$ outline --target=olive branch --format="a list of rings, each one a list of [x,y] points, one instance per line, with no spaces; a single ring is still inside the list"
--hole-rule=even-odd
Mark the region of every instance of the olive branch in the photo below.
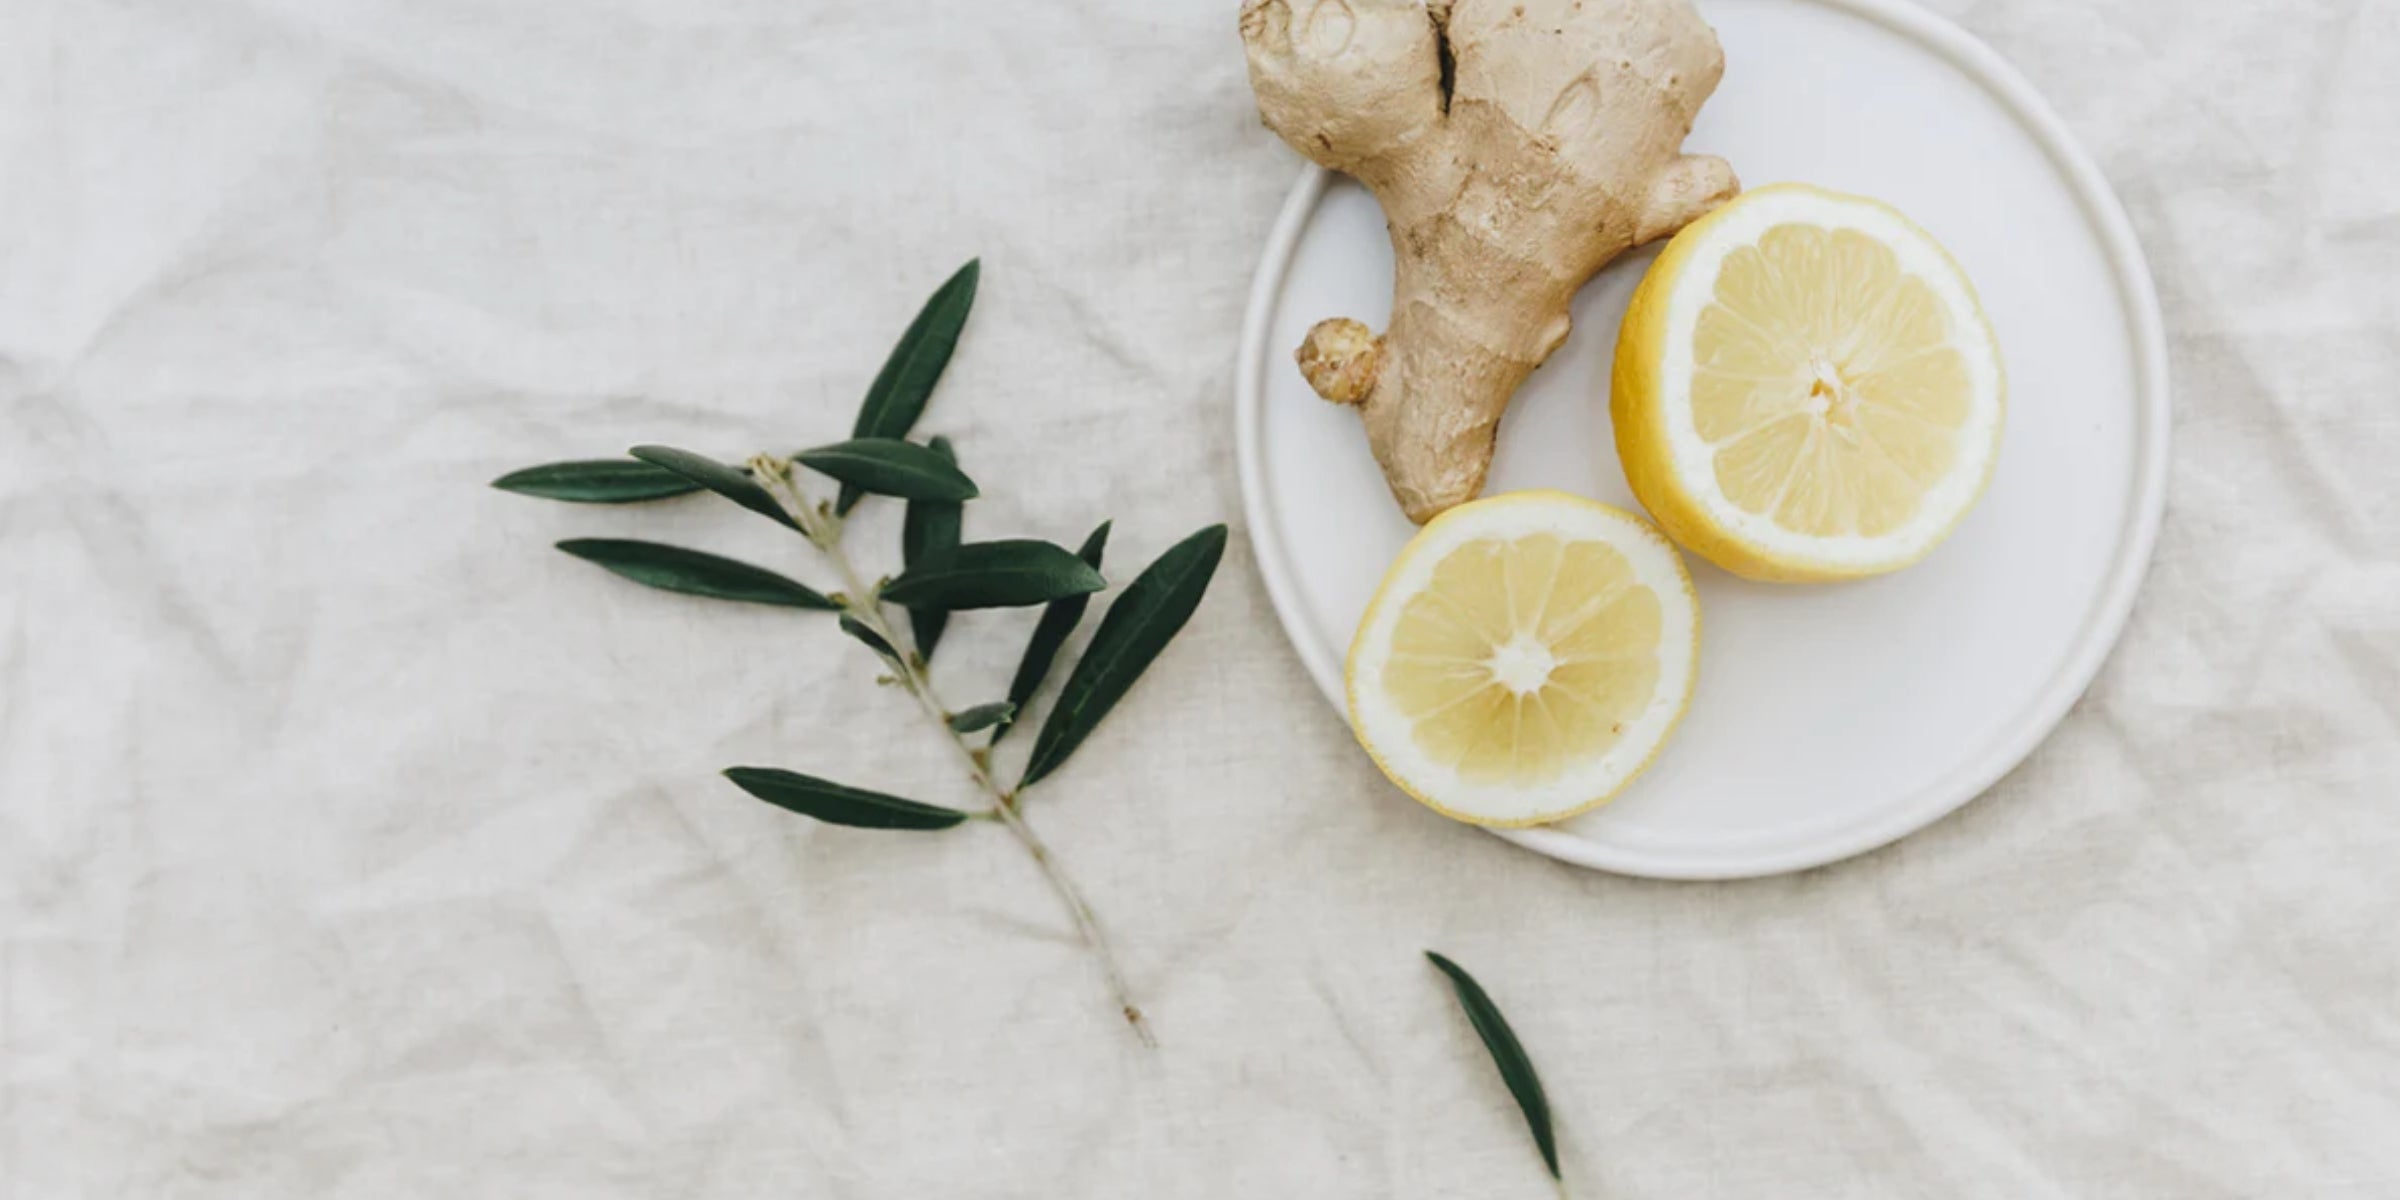
[[[1022,796],[1065,763],[1188,621],[1204,594],[1226,546],[1226,526],[1204,527],[1160,555],[1113,599],[1061,685],[1012,783],[994,759],[996,746],[1024,719],[1094,596],[1108,586],[1100,570],[1110,526],[1105,521],[1074,551],[1037,539],[962,541],[964,505],[980,493],[945,439],[907,440],[952,355],[976,295],[980,264],[971,260],[935,291],[895,346],[866,394],[849,440],[789,455],[757,454],[739,466],[670,446],[638,446],[626,458],[559,462],[511,472],[492,486],[526,495],[587,504],[634,504],[708,491],[800,534],[839,583],[829,592],[749,563],[679,546],[627,539],[587,538],[559,542],[557,548],[641,584],[689,595],[833,614],[839,630],[874,653],[957,755],[983,804],[970,810],[934,805],[778,768],[741,766],[723,772],[740,789],[769,804],[834,825],[932,832],[979,820],[1000,824],[1032,859],[1064,905],[1124,1019],[1146,1046],[1156,1043],[1089,903],[1023,813]],[[933,656],[952,611],[1039,606],[1041,612],[1003,698],[960,708],[946,702],[930,672]],[[847,515],[868,494],[905,500],[899,574],[873,578],[859,567],[844,539]],[[835,486],[829,499],[811,490],[819,478]]]

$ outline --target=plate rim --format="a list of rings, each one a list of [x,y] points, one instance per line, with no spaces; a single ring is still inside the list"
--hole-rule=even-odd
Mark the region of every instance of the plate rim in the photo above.
[[[2043,690],[1991,741],[1967,755],[1940,779],[1884,809],[1875,819],[1843,827],[1826,838],[1769,851],[1704,858],[1610,847],[1558,829],[1485,830],[1545,856],[1591,869],[1658,879],[1721,880],[1777,875],[1829,865],[1891,844],[1942,819],[1985,793],[2037,749],[2087,690],[2122,634],[2152,558],[2164,511],[2171,436],[2169,366],[2162,310],[2148,262],[2121,201],[2096,163],[2031,83],[1991,47],[1961,27],[1907,0],[1801,0],[1869,20],[1924,45],[1993,95],[2033,136],[2045,154],[2067,179],[2080,207],[2099,235],[2132,326],[2138,405],[2134,503],[2103,591],[2080,635]],[[1235,436],[1244,517],[1252,552],[1284,634],[1319,689],[1338,710],[1347,711],[1338,650],[1317,645],[1298,595],[1279,525],[1272,523],[1263,462],[1263,421],[1268,325],[1303,231],[1330,183],[1332,172],[1310,163],[1287,196],[1271,230],[1247,299],[1236,373]]]

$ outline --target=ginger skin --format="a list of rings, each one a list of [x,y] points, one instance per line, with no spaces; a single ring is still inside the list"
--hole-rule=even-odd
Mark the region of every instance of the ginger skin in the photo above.
[[[1568,336],[1573,294],[1599,269],[1633,246],[1670,236],[1739,191],[1724,160],[1679,152],[1695,116],[1723,73],[1723,51],[1689,0],[1245,0],[1239,25],[1264,123],[1312,161],[1356,178],[1376,195],[1386,215],[1396,263],[1391,325],[1380,339],[1355,320],[1322,321],[1297,353],[1304,373],[1320,396],[1359,407],[1373,451],[1401,508],[1418,523],[1480,493],[1509,396]]]

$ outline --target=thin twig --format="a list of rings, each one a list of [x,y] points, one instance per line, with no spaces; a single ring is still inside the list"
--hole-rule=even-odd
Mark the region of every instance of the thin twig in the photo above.
[[[1000,820],[1014,835],[1044,873],[1068,909],[1085,943],[1091,948],[1123,1016],[1141,1042],[1152,1049],[1158,1045],[1142,1011],[1134,1001],[1096,917],[1054,855],[1022,817],[1012,800],[995,808]]]
[[[761,454],[748,463],[753,474],[801,528],[804,535],[839,572],[845,590],[840,598],[845,612],[897,650],[899,680],[941,735],[955,747],[973,780],[993,804],[983,815],[998,820],[1027,852],[1066,907],[1082,941],[1093,954],[1124,1019],[1144,1046],[1155,1047],[1157,1042],[1132,994],[1094,912],[1059,862],[1019,812],[1014,791],[1001,785],[990,769],[989,760],[948,724],[951,713],[936,691],[921,655],[886,613],[877,590],[858,571],[841,545],[842,519],[817,505],[791,476],[789,462]]]

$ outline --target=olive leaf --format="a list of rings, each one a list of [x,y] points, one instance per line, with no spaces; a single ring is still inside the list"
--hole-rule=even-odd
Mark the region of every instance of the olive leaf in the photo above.
[[[948,551],[960,545],[964,506],[957,502],[912,499],[905,508],[902,530],[903,568],[917,564],[930,555]],[[929,662],[948,623],[948,611],[934,608],[908,609],[915,647],[921,661]],[[936,436],[927,444],[932,451],[955,464],[955,454],[947,438]]]
[[[750,795],[775,806],[832,824],[866,828],[913,830],[935,830],[957,826],[969,817],[964,812],[837,784],[826,780],[775,768],[737,767],[725,770],[724,775]]]
[[[948,727],[955,733],[966,734],[987,728],[1004,725],[1014,714],[1016,706],[1004,701],[977,705],[951,715],[947,720]]]
[[[1051,602],[1044,610],[1035,627],[1009,686],[1007,699],[1017,712],[1022,712],[1048,675],[1058,653],[1082,618],[1089,604],[1089,595],[1077,595]],[[1105,521],[1084,540],[1077,557],[1097,571],[1101,566],[1111,523]],[[1014,714],[994,732],[993,741],[997,741],[1016,725]]]
[[[1425,956],[1449,978],[1460,1005],[1491,1056],[1503,1080],[1521,1110],[1549,1174],[1556,1180],[1561,1176],[1550,1109],[1539,1076],[1505,1018],[1478,982],[1465,970],[1441,954],[1428,950]]]
[[[960,502],[977,497],[977,486],[955,466],[951,459],[925,446],[893,438],[859,438],[798,452],[794,460],[857,490],[909,499]]]
[[[849,615],[845,613],[837,623],[842,632],[863,644],[878,655],[896,664],[901,660],[898,651],[878,633]]]
[[[1038,735],[1019,787],[1029,786],[1063,765],[1185,624],[1203,597],[1226,546],[1227,528],[1218,523],[1193,534],[1161,555],[1110,605],[1099,626],[1067,680]]]
[[[750,510],[768,517],[797,530],[799,525],[746,471],[689,451],[663,446],[646,445],[634,447],[630,452],[633,457],[664,469]]]
[[[1097,571],[1061,546],[1031,538],[967,543],[933,555],[906,569],[882,588],[882,598],[905,607],[952,610],[1026,606],[1100,590],[1106,582]]]
[[[563,461],[512,471],[492,481],[492,487],[525,495],[570,502],[598,504],[629,503],[674,497],[700,490],[698,485],[681,476],[648,463],[632,459]]]
[[[573,539],[557,543],[558,550],[599,565],[623,577],[663,590],[720,599],[816,610],[832,610],[837,607],[831,599],[800,583],[773,572],[736,560],[668,544],[624,539]]]
[[[887,358],[870,387],[854,423],[853,436],[863,438],[902,438],[912,429],[950,359],[974,301],[980,276],[980,259],[972,259],[950,276],[923,305]],[[862,493],[845,480],[837,500],[836,512],[847,514]]]

